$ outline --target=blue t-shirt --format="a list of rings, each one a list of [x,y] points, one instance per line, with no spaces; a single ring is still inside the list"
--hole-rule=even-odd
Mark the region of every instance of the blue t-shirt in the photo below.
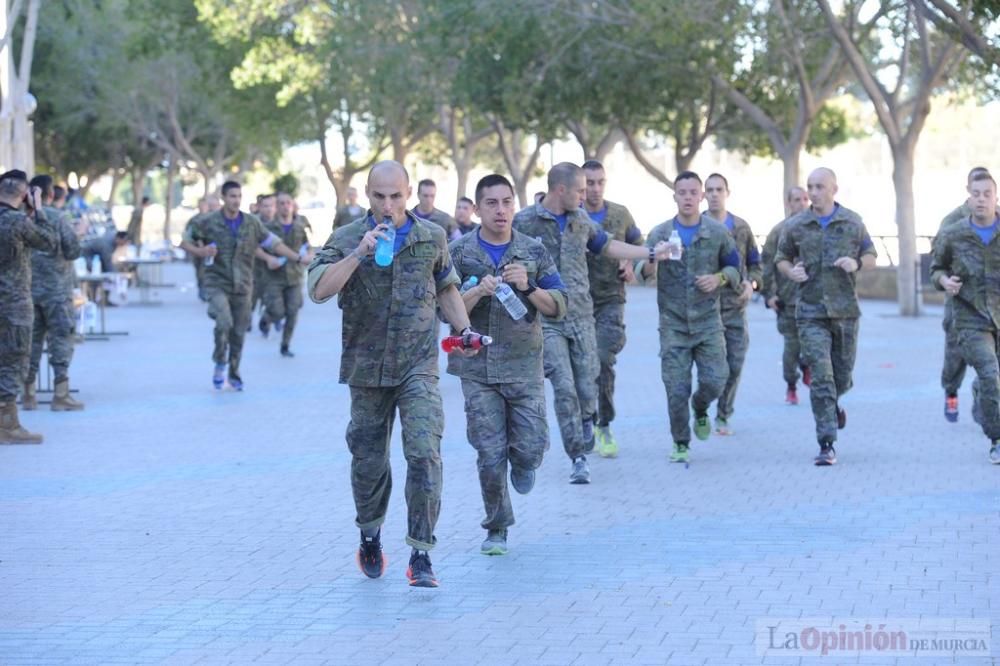
[[[496,245],[486,242],[480,237],[478,237],[478,242],[481,248],[489,255],[495,266],[499,266],[500,261],[510,244],[510,242],[500,245]]]
[[[969,223],[971,227],[979,236],[984,244],[987,245],[991,242],[998,229],[998,223],[1000,220],[995,219],[993,224],[987,227],[982,227],[973,223],[971,219],[970,219]]]
[[[701,225],[700,221],[694,225],[690,226],[687,226],[679,222],[678,218],[675,217],[673,221],[673,227],[678,233],[681,239],[683,247],[687,248],[692,244],[693,240],[699,231]]]
[[[735,222],[732,214],[728,212],[724,222],[727,229],[731,232],[733,231],[735,226]]]
[[[223,212],[223,217],[230,231],[235,238],[238,234],[239,230],[243,220],[242,212],[238,212],[236,218],[232,219],[227,218]]]
[[[396,233],[394,243],[394,255],[398,253],[403,246],[413,226],[413,220],[408,218],[406,223],[401,227],[396,229]],[[369,216],[369,225],[373,228],[378,225],[373,216]],[[391,220],[386,224],[392,224]]]
[[[283,228],[285,234],[289,233],[293,227],[293,223],[288,223],[290,224],[282,224],[282,228]]]
[[[598,212],[588,212],[585,208],[581,207],[593,221],[601,225],[603,225],[608,213],[608,209],[606,205]]]
[[[587,250],[596,255],[600,254],[609,239],[607,233],[601,230],[597,235],[587,243]],[[560,233],[564,233],[568,220],[568,214],[557,215],[547,209],[544,210],[553,216],[559,225]]]
[[[558,215],[547,209],[545,209],[557,222],[559,226],[560,233],[564,233],[568,220],[567,214],[563,213]]]
[[[829,224],[833,218],[839,210],[840,206],[839,204],[835,204],[834,208],[830,214],[826,216],[817,216],[820,224],[821,228],[826,229]]]

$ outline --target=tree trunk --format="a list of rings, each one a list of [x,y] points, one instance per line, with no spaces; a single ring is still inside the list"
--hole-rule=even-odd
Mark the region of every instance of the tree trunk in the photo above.
[[[122,181],[122,168],[112,168],[112,179],[107,204],[107,209],[110,210],[114,204],[114,201]],[[81,187],[81,196],[84,196],[85,192],[90,188],[92,181],[88,181],[86,188]]]
[[[799,181],[801,150],[800,146],[795,146],[779,154],[783,164],[783,183],[782,198],[784,205],[785,214],[787,217],[790,213],[786,194],[792,186],[802,186]]]
[[[212,169],[206,167],[198,170],[203,180],[203,195],[207,197],[215,191],[214,180],[214,173]]]
[[[904,316],[916,316],[920,315],[919,274],[919,259],[916,248],[913,181],[915,144],[905,143],[901,146],[891,146],[894,160],[893,179],[896,201],[896,221],[899,245],[897,274],[898,300],[900,307],[900,314]]]
[[[172,154],[168,156],[168,164],[166,178],[166,187],[164,207],[165,211],[163,233],[164,240],[169,244],[171,241],[171,220],[172,210],[175,204],[174,199],[174,185],[177,173],[177,158]]]
[[[467,190],[469,174],[471,169],[469,162],[464,159],[455,159],[453,161],[456,172],[457,180],[457,199],[468,195]]]
[[[402,132],[396,129],[391,129],[391,142],[393,153],[393,159],[401,164],[405,165],[405,160],[408,154],[408,147],[406,144],[405,137]]]

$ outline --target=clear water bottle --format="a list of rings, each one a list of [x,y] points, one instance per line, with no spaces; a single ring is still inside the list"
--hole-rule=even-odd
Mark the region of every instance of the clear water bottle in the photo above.
[[[377,240],[375,250],[375,261],[377,265],[385,267],[390,266],[393,260],[396,229],[391,217],[386,217],[382,222],[388,227],[382,230],[385,238],[379,237]]]
[[[300,247],[298,252],[300,259],[305,259],[308,253],[309,249],[309,243],[307,242]]]
[[[203,265],[207,267],[213,265],[215,260],[215,254],[210,256],[206,256],[204,260]],[[208,248],[209,247],[217,248],[217,244],[214,242],[208,244]]]
[[[527,314],[527,309],[510,286],[509,284],[501,282],[496,285],[495,294],[499,301],[501,302],[512,319],[519,320]]]
[[[477,276],[470,276],[461,286],[460,293],[464,293],[468,291],[478,285],[479,280]]]
[[[679,234],[676,228],[674,228],[671,233],[668,241],[670,248],[670,260],[677,260],[681,259],[683,252],[683,244]]]

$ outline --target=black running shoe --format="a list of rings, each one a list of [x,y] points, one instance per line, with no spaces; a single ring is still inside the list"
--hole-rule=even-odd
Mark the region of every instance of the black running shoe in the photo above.
[[[380,531],[373,537],[366,537],[362,532],[361,539],[361,543],[356,557],[358,566],[363,573],[370,578],[379,578],[384,572],[387,562],[386,558],[382,551],[382,546],[380,540]]]
[[[438,587],[438,582],[433,572],[429,556],[426,552],[414,551],[411,556],[406,574],[409,581],[409,585],[413,587],[419,587],[434,588]]]
[[[280,349],[281,356],[291,358],[296,355],[292,352],[291,352],[288,346],[282,346]]]

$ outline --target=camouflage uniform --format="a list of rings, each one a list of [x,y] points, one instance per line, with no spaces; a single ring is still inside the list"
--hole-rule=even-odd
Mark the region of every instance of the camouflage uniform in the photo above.
[[[196,278],[196,282],[199,298],[205,301],[204,288],[204,274],[205,270],[203,258],[192,255],[191,260],[194,267]],[[199,224],[202,218],[206,217],[210,213],[197,213],[190,218],[185,227],[183,234],[184,239],[189,237],[192,229]]]
[[[800,348],[795,320],[795,303],[797,289],[795,283],[784,276],[775,266],[775,257],[781,235],[790,217],[775,226],[767,236],[762,252],[762,283],[761,292],[766,302],[777,295],[778,301],[775,311],[778,331],[784,339],[782,362],[784,379],[788,386],[795,386],[799,378],[800,358]]]
[[[596,341],[600,366],[598,381],[598,425],[607,426],[615,419],[614,396],[616,355],[622,351],[626,342],[624,319],[625,285],[619,275],[619,260],[607,257],[588,254],[588,274],[593,305],[596,330]],[[612,239],[635,245],[642,245],[643,239],[627,207],[606,200],[607,214],[601,226]]]
[[[72,301],[72,288],[69,276],[73,271],[72,261],[80,256],[81,250],[77,236],[66,215],[54,208],[44,207],[45,215],[57,237],[57,247],[52,251],[34,250],[31,257],[32,295],[34,307],[34,316],[30,362],[25,383],[33,382],[37,374],[45,341],[48,336],[48,361],[53,370],[56,384],[68,380],[68,368],[73,356],[74,316]]]
[[[436,208],[428,215],[425,215],[415,207],[411,212],[414,216],[422,220],[435,223],[445,230],[446,238],[451,239],[457,229],[457,223],[453,217],[447,213]]]
[[[986,436],[993,442],[1000,440],[1000,366],[997,361],[1000,348],[1000,287],[996,281],[1000,271],[1000,239],[995,235],[987,246],[968,221],[964,224],[955,223],[940,232],[935,242],[931,273],[932,283],[939,289],[943,289],[939,282],[941,277],[954,275],[962,279],[962,286],[958,294],[951,298],[954,314],[953,328],[965,362],[976,370],[977,377],[974,386],[975,401],[974,412]]]
[[[13,402],[19,392],[26,373],[29,359],[33,318],[30,249],[55,252],[57,240],[54,228],[47,221],[44,210],[36,212],[36,221],[32,222],[27,214],[0,203],[0,403]]]
[[[333,222],[333,228],[337,229],[365,216],[365,209],[360,206],[356,205],[346,205],[338,208]]]
[[[480,226],[479,223],[474,222],[470,222],[469,226],[464,226],[461,224],[456,222],[458,231],[463,235],[466,235],[474,232],[478,230]]]
[[[539,467],[549,443],[544,390],[542,325],[534,306],[527,298],[520,298],[529,311],[521,320],[513,320],[497,298],[483,296],[470,313],[471,326],[477,331],[492,336],[494,342],[471,358],[452,353],[448,359],[448,373],[460,377],[465,401],[468,440],[478,453],[478,471],[486,517],[481,526],[488,530],[504,529],[515,523],[506,479],[508,463],[522,469],[533,470]],[[453,264],[460,280],[497,274],[506,264],[517,263],[524,265],[530,281],[536,284],[558,274],[553,261],[542,244],[514,230],[510,244],[497,266],[480,245],[478,233],[469,234],[452,242],[449,248]],[[556,319],[566,313],[565,288],[560,284],[549,290],[559,309]]]
[[[565,451],[572,460],[583,455],[592,444],[584,439],[583,421],[595,419],[597,407],[597,381],[599,370],[594,321],[586,257],[588,243],[604,237],[605,233],[580,209],[568,211],[565,231],[561,233],[557,220],[540,203],[523,209],[514,216],[513,228],[541,242],[554,260],[567,291],[567,314],[561,322],[542,316],[545,376],[552,382],[556,412]]]
[[[190,243],[202,242],[205,246],[216,242],[217,250],[213,264],[205,267],[204,288],[208,303],[208,315],[215,321],[213,361],[218,365],[228,364],[228,378],[242,381],[239,369],[245,334],[250,321],[250,306],[253,287],[253,260],[256,247],[271,247],[280,240],[267,229],[257,216],[242,211],[242,222],[234,235],[221,210],[204,215],[185,230],[185,240]]]
[[[775,261],[802,262],[809,278],[804,282],[797,284],[796,318],[803,361],[811,370],[810,400],[815,421],[817,442],[831,444],[837,440],[837,411],[839,398],[852,387],[852,375],[857,349],[858,321],[860,314],[856,292],[856,273],[849,273],[832,265],[839,257],[849,257],[857,261],[860,268],[862,258],[867,255],[878,256],[860,215],[837,204],[827,227],[823,229],[811,208],[790,218],[779,242]]]
[[[289,346],[297,321],[298,313],[303,303],[303,278],[305,270],[301,264],[289,261],[276,270],[269,270],[265,264],[265,273],[262,279],[262,297],[266,311],[264,316],[272,323],[285,319],[281,344],[284,349]],[[281,222],[277,218],[266,225],[268,229],[277,235],[285,245],[294,251],[299,251],[303,245],[309,245],[306,227],[308,223],[304,217],[295,215],[287,233]]]
[[[720,309],[725,330],[727,362],[729,367],[729,377],[716,405],[719,418],[728,420],[733,415],[736,390],[738,386],[749,343],[748,327],[746,314],[747,302],[741,302],[740,296],[742,288],[738,281],[729,289],[722,289],[720,296]],[[727,221],[724,226],[733,238],[740,257],[740,268],[741,278],[760,285],[762,278],[761,259],[752,230],[743,218],[729,214],[727,218],[732,220],[731,230]]]
[[[946,335],[946,340],[941,378],[942,387],[947,395],[957,395],[963,381],[967,366],[963,357],[957,334],[953,325],[954,314],[951,296],[945,294],[945,300],[942,327]],[[972,212],[967,201],[944,217],[939,227],[938,236],[947,228],[958,222],[967,222],[970,218]]]
[[[408,545],[427,550],[435,544],[434,528],[439,514],[442,483],[440,444],[444,419],[438,383],[437,344],[438,333],[437,294],[458,283],[443,232],[435,225],[421,221],[408,214],[413,225],[405,242],[389,267],[379,267],[370,256],[363,260],[338,295],[338,304],[343,312],[340,382],[350,385],[351,419],[345,436],[352,455],[351,481],[357,513],[356,523],[362,530],[378,528],[384,521],[391,489],[389,445],[395,410],[399,410],[404,454],[408,468],[405,492],[408,511]],[[375,221],[366,216],[334,231],[308,268],[308,290],[313,302],[325,302],[315,297],[315,286],[328,266],[342,260],[356,248]]]
[[[661,376],[666,390],[672,439],[676,444],[688,444],[691,438],[690,408],[698,415],[705,414],[711,402],[717,399],[724,388],[729,372],[726,356],[724,328],[720,313],[720,292],[729,289],[740,281],[739,260],[734,242],[724,226],[702,214],[699,228],[690,245],[684,248],[681,259],[657,262],[657,298],[659,313]],[[668,241],[678,220],[674,218],[655,227],[647,237],[646,245],[651,248],[661,241]],[[696,277],[721,272],[725,275],[727,284],[710,293],[702,292],[695,284]],[[692,363],[697,366],[698,388],[692,397]]]

